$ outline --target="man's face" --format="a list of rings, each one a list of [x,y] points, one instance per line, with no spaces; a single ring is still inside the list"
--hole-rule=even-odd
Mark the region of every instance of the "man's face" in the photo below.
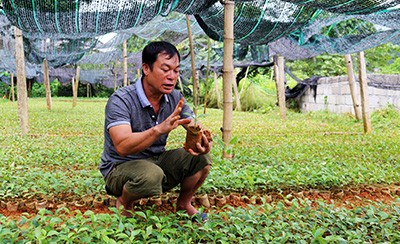
[[[179,65],[180,65],[178,56],[176,55],[171,58],[166,54],[160,53],[156,61],[153,65],[152,71],[147,63],[142,65],[145,76],[145,84],[143,84],[146,88],[147,92],[150,92],[155,95],[166,94],[171,93],[175,86],[179,75]]]

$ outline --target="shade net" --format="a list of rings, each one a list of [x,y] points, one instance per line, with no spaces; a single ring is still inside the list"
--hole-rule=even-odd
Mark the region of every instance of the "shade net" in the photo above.
[[[127,40],[128,79],[132,81],[137,80],[137,72],[141,65],[141,56],[140,51],[147,42],[156,39],[169,41],[179,46],[188,41],[186,15],[190,15],[190,23],[195,44],[196,69],[202,71],[208,66],[217,72],[222,66],[222,42],[224,35],[224,1],[214,0],[68,0],[61,1],[53,0],[43,1],[1,0],[3,10],[0,15],[0,30],[2,38],[0,71],[15,72],[14,25],[23,31],[25,54],[27,67],[27,77],[42,80],[43,68],[43,59],[47,59],[50,67],[50,76],[67,83],[75,75],[74,66],[79,65],[82,69],[81,80],[91,83],[102,83],[109,87],[122,84],[122,64],[123,60],[122,43]],[[255,65],[262,65],[269,61],[271,56],[281,55],[289,59],[299,59],[312,57],[323,53],[334,54],[348,54],[358,52],[390,42],[398,44],[400,19],[399,8],[400,0],[317,0],[313,1],[293,0],[261,0],[251,1],[239,0],[235,2],[234,19],[234,32],[235,40],[234,61],[236,66]],[[187,77],[191,76],[190,52],[186,45],[182,49],[182,74]],[[208,36],[214,40],[210,53],[211,61],[207,62],[207,43],[203,40]]]

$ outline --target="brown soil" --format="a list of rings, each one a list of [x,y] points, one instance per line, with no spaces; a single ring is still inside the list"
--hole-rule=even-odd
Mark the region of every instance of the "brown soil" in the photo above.
[[[184,149],[187,151],[190,149],[191,149],[195,152],[197,152],[197,148],[196,144],[198,143],[202,144],[202,135],[204,134],[209,142],[213,141],[212,137],[212,133],[210,131],[203,129],[202,129],[200,125],[196,125],[196,126],[191,125],[187,127],[187,132],[186,136]]]
[[[226,211],[226,208],[222,208],[223,206],[228,205],[235,207],[246,208],[251,205],[261,205],[264,203],[273,204],[277,202],[285,199],[290,201],[284,201],[287,206],[291,205],[290,200],[297,198],[305,198],[315,203],[316,206],[316,200],[323,200],[325,203],[330,204],[334,203],[335,207],[344,207],[350,209],[365,206],[372,204],[382,204],[389,205],[393,203],[398,204],[400,203],[395,203],[396,196],[400,196],[400,184],[398,185],[387,185],[383,186],[379,185],[367,185],[356,188],[352,188],[343,190],[328,191],[312,190],[308,190],[300,192],[271,193],[267,193],[259,195],[251,195],[236,197],[232,197],[226,196],[226,204],[222,205],[216,204],[205,210],[206,213],[212,209],[216,212]],[[67,206],[73,216],[76,210],[83,212],[90,210],[96,213],[114,213],[108,208],[113,205],[109,205],[105,200],[105,204],[99,207],[94,208],[92,204],[81,207],[77,207],[72,203],[68,203]],[[17,211],[9,212],[5,206],[0,207],[0,214],[13,219],[18,219],[23,213],[27,213],[31,216],[33,216],[39,211],[35,209],[31,210],[21,206]],[[176,212],[172,204],[168,202],[158,207],[153,207],[154,211],[169,212]],[[138,202],[136,205],[138,209],[148,208],[149,203],[141,205]],[[56,209],[55,205],[46,208],[54,213]],[[195,207],[201,207],[198,203],[194,202]],[[263,200],[259,200],[260,196]]]

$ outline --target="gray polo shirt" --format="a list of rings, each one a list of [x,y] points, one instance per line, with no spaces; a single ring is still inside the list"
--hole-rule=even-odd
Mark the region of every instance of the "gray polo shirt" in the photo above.
[[[161,103],[158,115],[156,115],[154,110],[144,93],[142,82],[136,82],[135,84],[118,89],[109,99],[106,106],[105,111],[104,138],[104,148],[101,160],[100,170],[104,179],[113,167],[115,162],[122,162],[137,159],[148,158],[160,154],[165,151],[165,147],[167,140],[168,134],[163,135],[148,148],[139,153],[122,157],[117,154],[115,147],[110,136],[109,129],[114,126],[123,124],[130,125],[133,132],[143,132],[163,122],[173,112],[182,96],[180,92],[175,89],[169,94],[164,94]],[[194,117],[193,113],[189,106],[185,104],[183,107],[180,115],[181,119]],[[185,114],[189,112],[192,116]]]

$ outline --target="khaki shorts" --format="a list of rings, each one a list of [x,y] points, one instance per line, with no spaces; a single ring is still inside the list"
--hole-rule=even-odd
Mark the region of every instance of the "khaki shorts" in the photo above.
[[[141,159],[118,163],[115,163],[114,167],[105,178],[107,192],[111,195],[120,196],[122,193],[123,185],[130,192],[135,194],[147,196],[158,195],[173,188],[182,182],[185,178],[193,175],[208,165],[211,165],[211,157],[209,154],[194,156],[187,152],[182,148],[171,150],[165,152],[160,155],[145,159]]]

